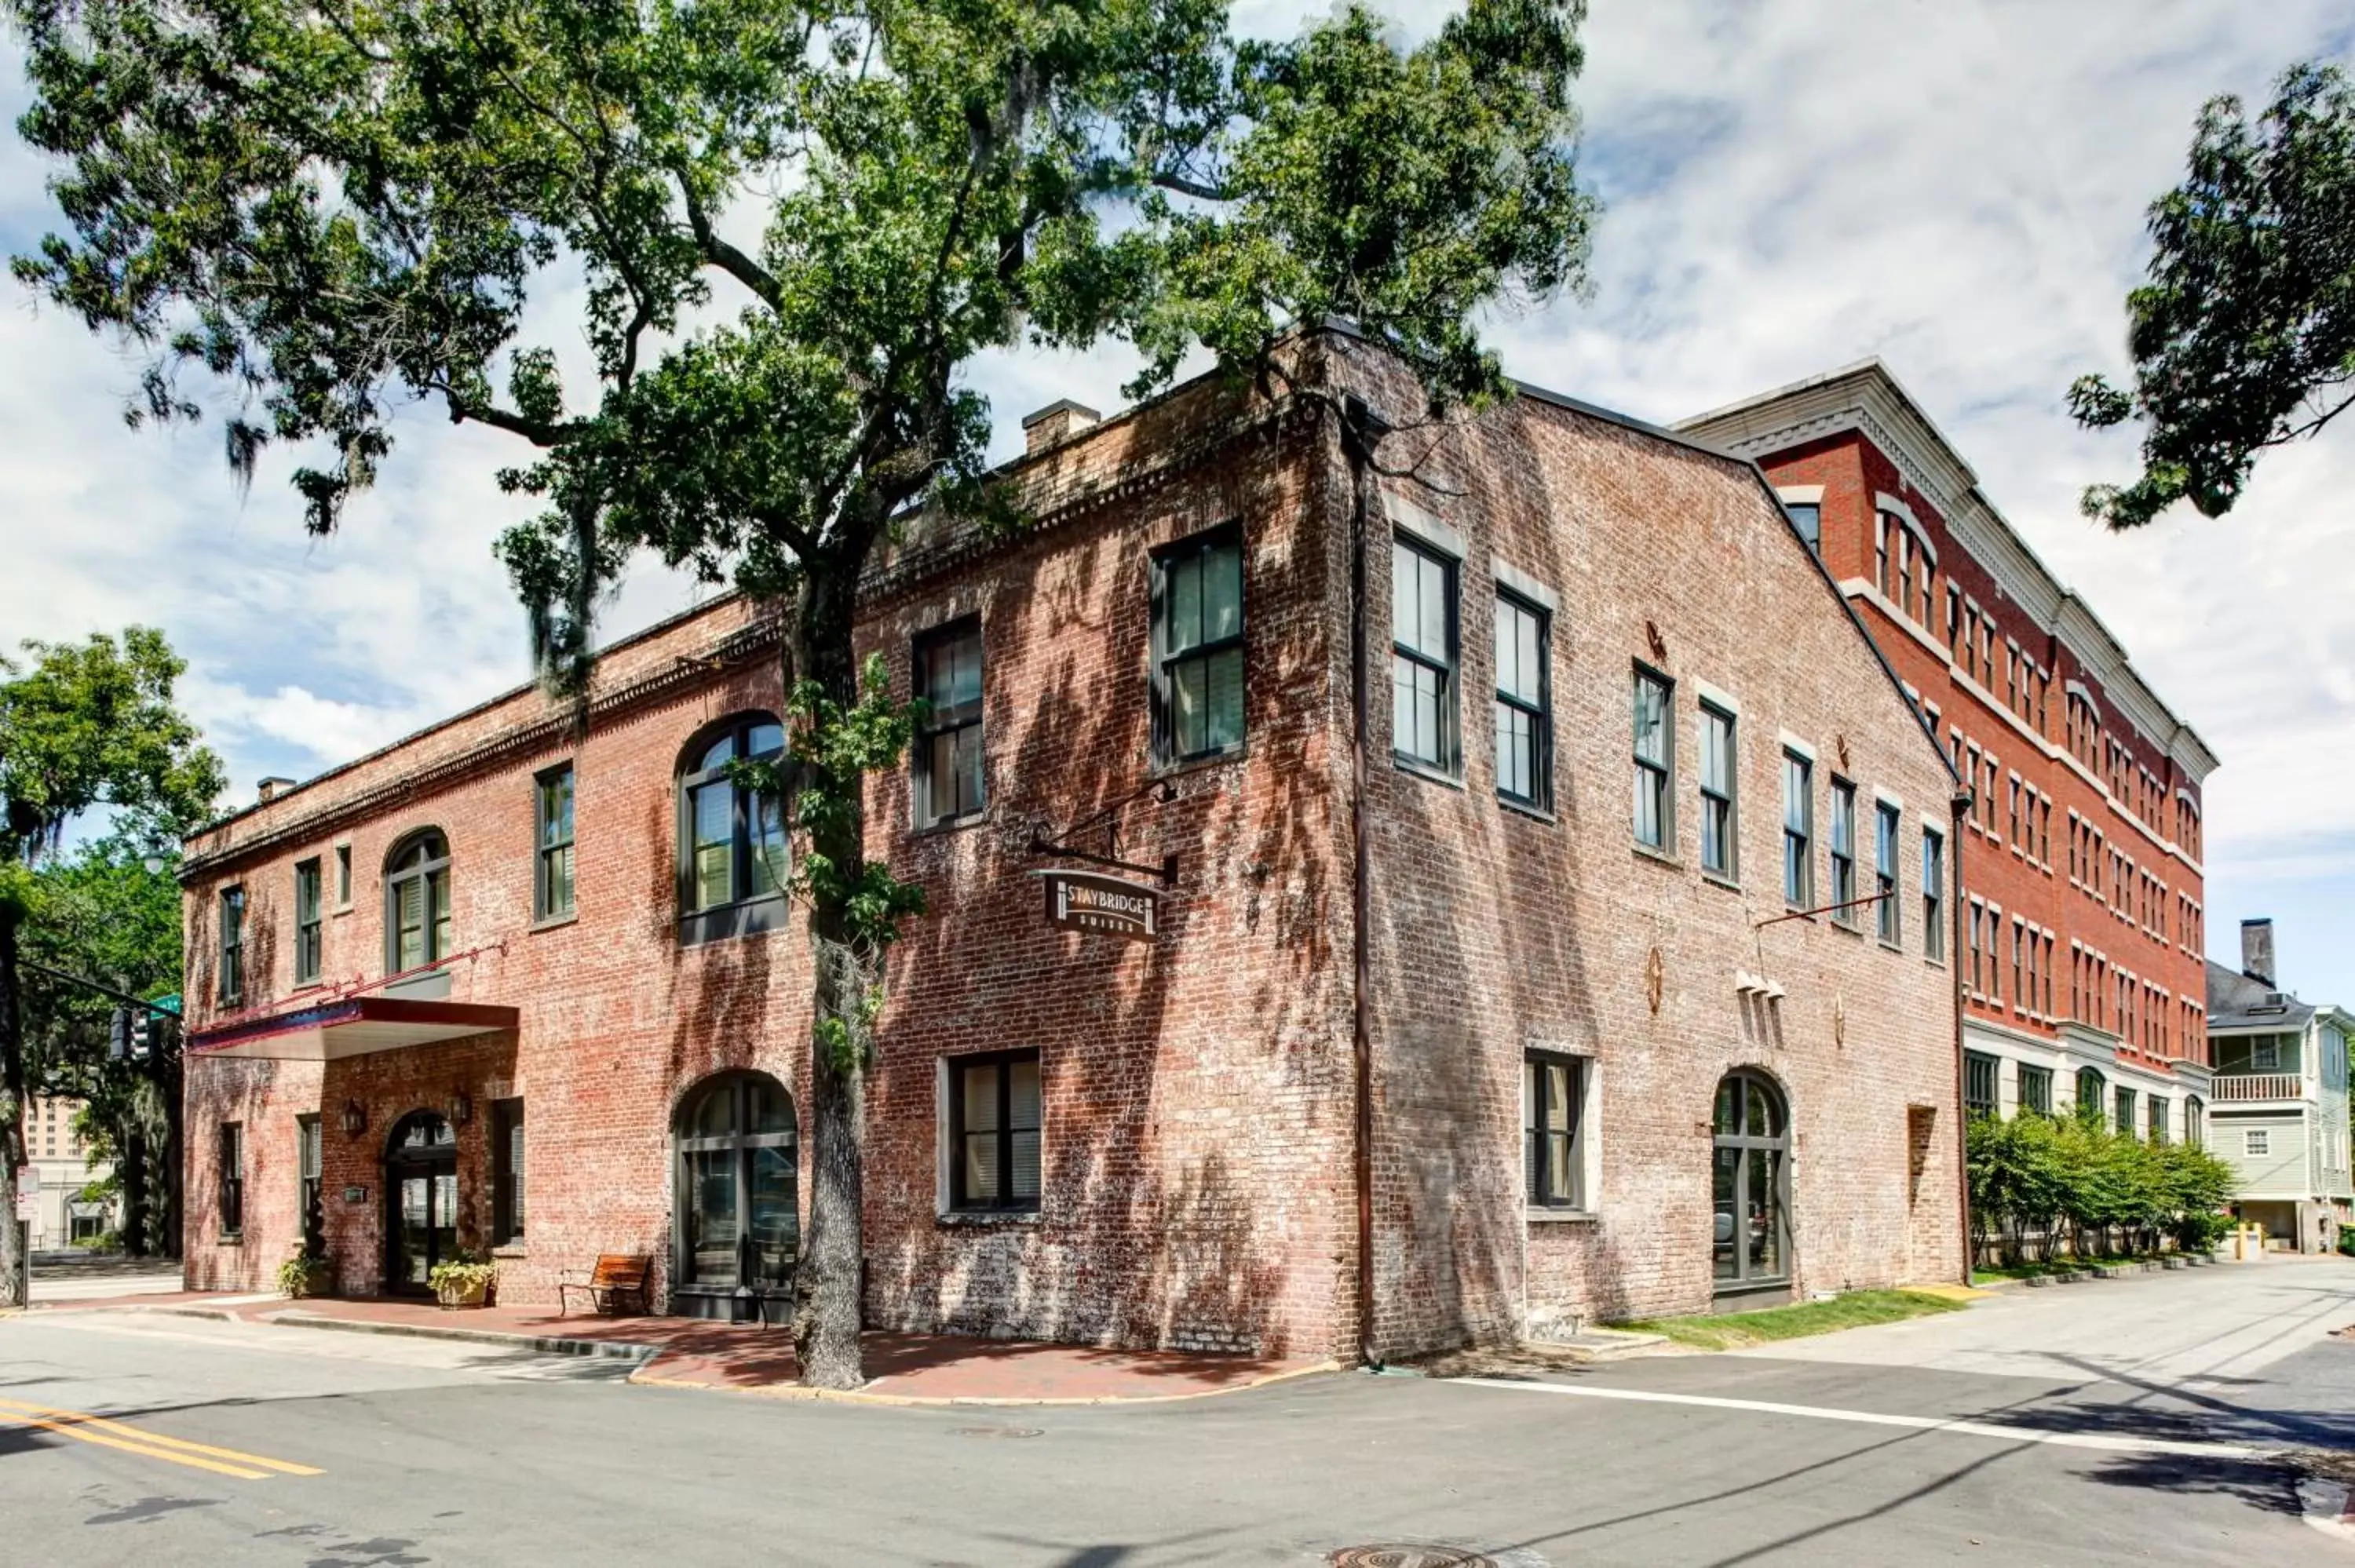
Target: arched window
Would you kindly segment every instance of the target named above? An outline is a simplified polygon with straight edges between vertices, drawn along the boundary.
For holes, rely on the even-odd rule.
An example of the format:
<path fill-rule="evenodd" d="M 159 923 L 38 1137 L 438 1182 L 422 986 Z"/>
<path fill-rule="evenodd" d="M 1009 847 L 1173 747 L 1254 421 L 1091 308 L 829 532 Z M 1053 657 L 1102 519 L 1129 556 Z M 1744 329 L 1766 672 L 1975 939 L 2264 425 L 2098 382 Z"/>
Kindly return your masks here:
<path fill-rule="evenodd" d="M 730 773 L 732 763 L 774 758 L 783 751 L 783 731 L 777 720 L 762 713 L 738 716 L 701 735 L 682 759 L 678 788 L 680 909 L 687 916 L 776 895 L 786 874 L 788 852 L 782 811 L 773 795 L 743 788 Z"/>
<path fill-rule="evenodd" d="M 756 1073 L 729 1073 L 697 1085 L 682 1100 L 676 1125 L 677 1170 L 675 1309 L 692 1316 L 731 1316 L 724 1298 L 745 1287 L 756 1294 L 782 1297 L 788 1290 L 798 1249 L 797 1134 L 794 1106 L 788 1091 L 773 1078 Z"/>
<path fill-rule="evenodd" d="M 2106 1113 L 2105 1076 L 2096 1069 L 2086 1067 L 2078 1071 L 2076 1081 L 2076 1103 L 2079 1115 L 2101 1118 Z"/>
<path fill-rule="evenodd" d="M 2204 1147 L 2204 1103 L 2197 1097 L 2187 1097 L 2184 1102 L 2184 1141 L 2194 1147 Z"/>
<path fill-rule="evenodd" d="M 1713 1120 L 1714 1276 L 1718 1294 L 1787 1287 L 1791 1271 L 1788 1186 L 1789 1132 L 1785 1105 L 1779 1089 L 1761 1073 L 1739 1070 L 1727 1075 L 1718 1086 Z"/>
<path fill-rule="evenodd" d="M 446 841 L 440 832 L 429 829 L 410 835 L 399 843 L 386 863 L 388 970 L 398 973 L 439 961 L 451 952 L 450 855 Z"/>

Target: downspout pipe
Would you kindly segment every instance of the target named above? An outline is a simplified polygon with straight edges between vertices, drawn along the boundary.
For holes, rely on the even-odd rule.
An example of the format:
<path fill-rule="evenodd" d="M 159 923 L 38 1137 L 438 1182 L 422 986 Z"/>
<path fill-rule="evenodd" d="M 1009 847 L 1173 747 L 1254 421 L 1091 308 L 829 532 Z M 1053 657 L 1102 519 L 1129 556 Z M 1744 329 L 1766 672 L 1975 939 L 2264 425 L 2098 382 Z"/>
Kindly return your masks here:
<path fill-rule="evenodd" d="M 1343 398 L 1338 421 L 1341 447 L 1349 469 L 1352 497 L 1350 537 L 1351 780 L 1350 817 L 1353 845 L 1352 951 L 1352 1060 L 1354 1081 L 1354 1172 L 1357 1231 L 1358 1354 L 1362 1366 L 1380 1371 L 1376 1332 L 1373 1202 L 1373 1080 L 1369 1020 L 1371 902 L 1368 813 L 1369 728 L 1366 609 L 1373 450 L 1388 427 L 1364 400 L 1352 394 Z"/>
<path fill-rule="evenodd" d="M 1966 912 L 1964 893 L 1965 824 L 1977 800 L 1973 789 L 1962 789 L 1951 795 L 1949 842 L 1951 851 L 1949 906 L 1951 909 L 1950 965 L 1953 1002 L 1953 1067 L 1957 1115 L 1955 1139 L 1957 1160 L 1958 1213 L 1961 1224 L 1961 1264 L 1958 1282 L 1967 1288 L 1972 1281 L 1975 1247 L 1967 1160 L 1968 1118 L 1966 1097 L 1966 1043 L 1965 1023 L 1966 999 L 1964 968 Z"/>

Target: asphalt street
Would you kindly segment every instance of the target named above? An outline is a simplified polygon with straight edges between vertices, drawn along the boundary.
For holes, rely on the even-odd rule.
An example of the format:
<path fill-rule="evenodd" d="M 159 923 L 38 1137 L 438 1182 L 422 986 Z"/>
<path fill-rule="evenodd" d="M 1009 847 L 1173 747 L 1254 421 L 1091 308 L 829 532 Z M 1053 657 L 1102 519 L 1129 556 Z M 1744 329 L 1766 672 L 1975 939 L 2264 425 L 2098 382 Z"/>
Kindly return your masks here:
<path fill-rule="evenodd" d="M 1646 1359 L 1548 1378 L 1469 1383 L 1343 1373 L 1186 1404 L 1101 1407 L 877 1408 L 627 1385 L 623 1364 L 498 1351 L 474 1345 L 126 1313 L 38 1313 L 0 1322 L 0 1563 L 304 1564 L 308 1567 L 713 1563 L 1130 1565 L 1321 1563 L 1343 1546 L 1412 1542 L 1477 1551 L 1499 1564 L 1856 1563 L 2355 1564 L 2355 1548 L 2307 1525 L 2278 1447 L 2355 1446 L 2355 1343 L 2328 1333 L 2355 1319 L 2355 1263 L 2302 1263 L 2190 1271 L 2010 1294 L 1960 1313 L 1739 1355 Z"/>

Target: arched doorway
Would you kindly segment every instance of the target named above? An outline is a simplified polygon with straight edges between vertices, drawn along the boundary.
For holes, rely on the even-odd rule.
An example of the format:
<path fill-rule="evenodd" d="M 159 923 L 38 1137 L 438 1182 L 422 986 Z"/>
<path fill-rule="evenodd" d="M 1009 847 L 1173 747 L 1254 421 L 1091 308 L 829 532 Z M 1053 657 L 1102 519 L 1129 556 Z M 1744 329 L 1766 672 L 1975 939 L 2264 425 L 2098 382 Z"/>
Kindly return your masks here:
<path fill-rule="evenodd" d="M 394 1128 L 387 1145 L 383 1184 L 387 1201 L 385 1288 L 388 1294 L 427 1294 L 431 1269 L 457 1252 L 456 1137 L 449 1122 L 435 1111 L 418 1110 L 402 1118 Z"/>
<path fill-rule="evenodd" d="M 787 1300 L 798 1252 L 797 1128 L 791 1094 L 772 1076 L 739 1071 L 705 1080 L 683 1097 L 676 1124 L 676 1267 L 672 1309 L 681 1315 L 729 1319 L 769 1316 Z"/>
<path fill-rule="evenodd" d="M 1787 1110 L 1780 1089 L 1761 1073 L 1741 1069 L 1726 1075 L 1717 1088 L 1713 1124 L 1713 1287 L 1719 1298 L 1787 1293 L 1792 1268 L 1788 1164 L 1789 1137 Z"/>

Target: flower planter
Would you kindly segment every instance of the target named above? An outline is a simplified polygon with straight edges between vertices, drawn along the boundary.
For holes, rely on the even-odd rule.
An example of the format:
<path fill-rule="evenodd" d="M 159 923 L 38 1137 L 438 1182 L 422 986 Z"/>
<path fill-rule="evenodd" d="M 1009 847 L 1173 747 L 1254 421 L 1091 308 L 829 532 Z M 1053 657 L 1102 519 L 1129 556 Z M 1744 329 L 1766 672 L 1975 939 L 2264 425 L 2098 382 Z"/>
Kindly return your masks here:
<path fill-rule="evenodd" d="M 446 1282 L 436 1287 L 437 1299 L 442 1307 L 448 1309 L 478 1308 L 485 1306 L 489 1285 L 487 1280 L 477 1279 L 463 1282 Z"/>

